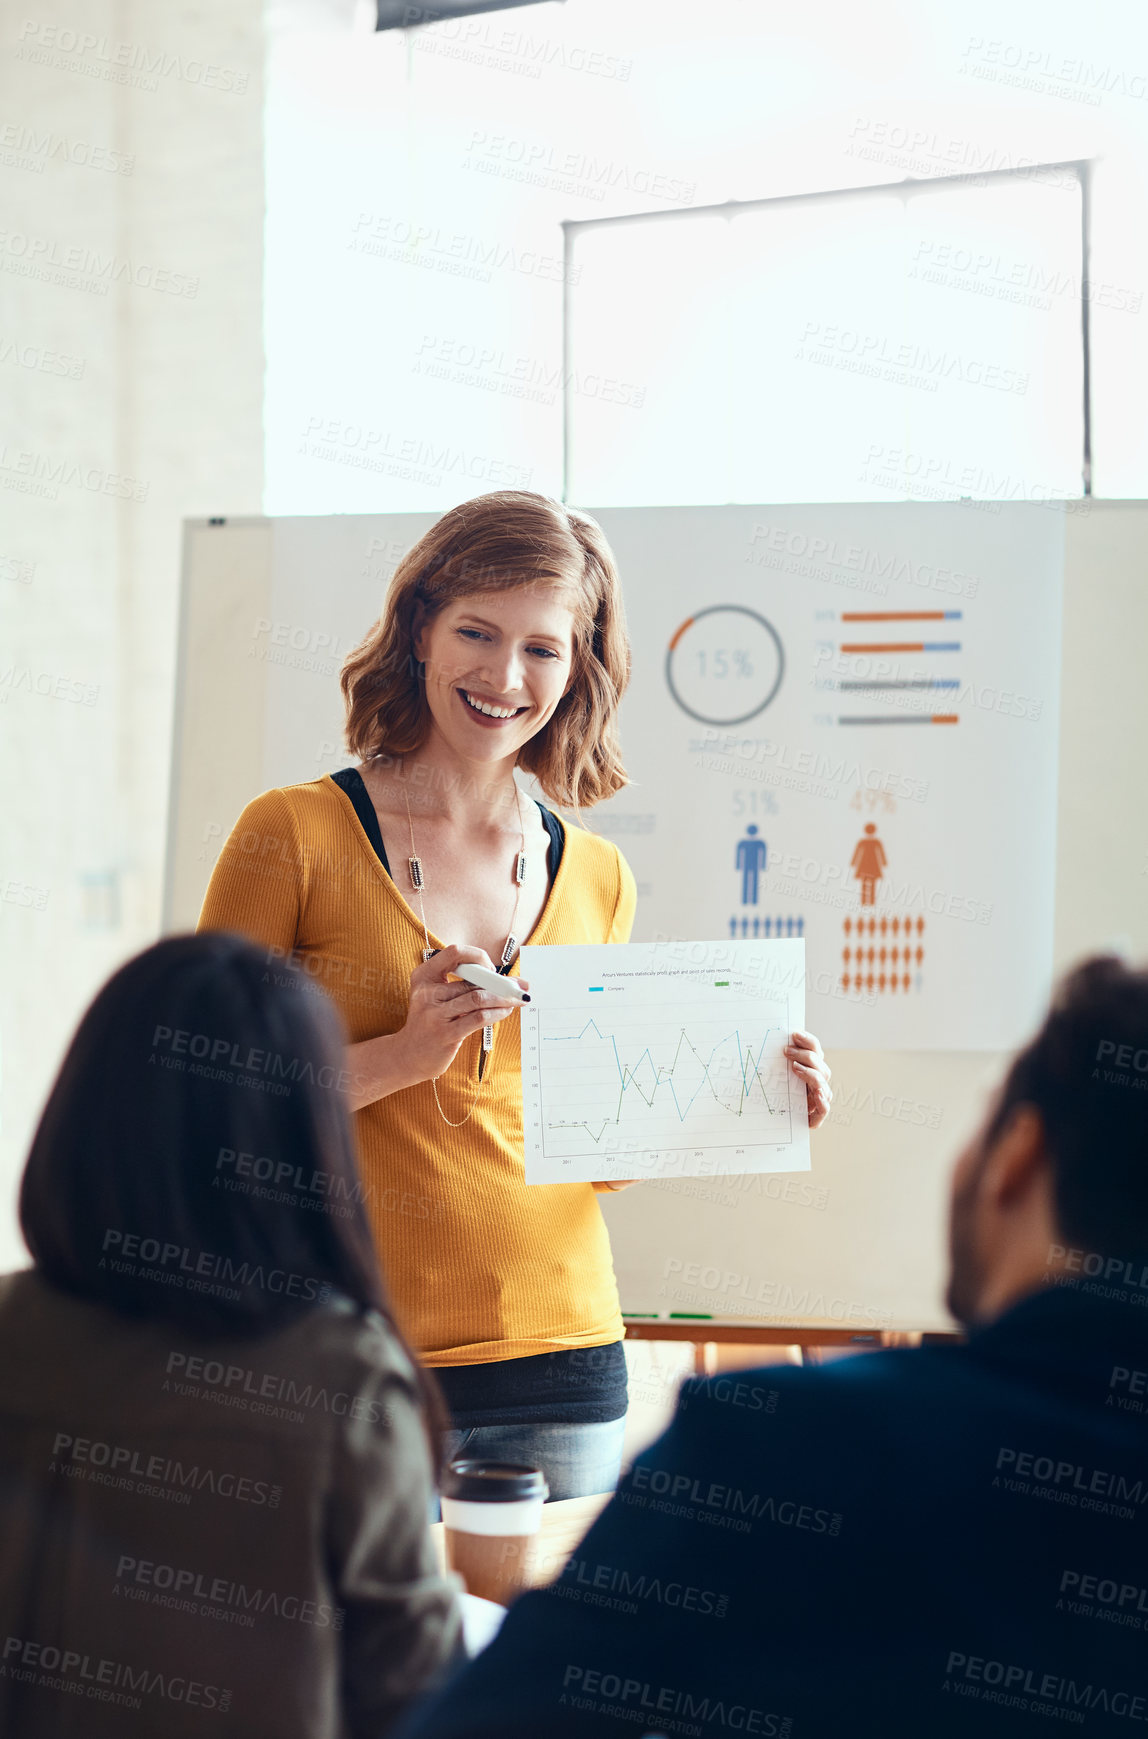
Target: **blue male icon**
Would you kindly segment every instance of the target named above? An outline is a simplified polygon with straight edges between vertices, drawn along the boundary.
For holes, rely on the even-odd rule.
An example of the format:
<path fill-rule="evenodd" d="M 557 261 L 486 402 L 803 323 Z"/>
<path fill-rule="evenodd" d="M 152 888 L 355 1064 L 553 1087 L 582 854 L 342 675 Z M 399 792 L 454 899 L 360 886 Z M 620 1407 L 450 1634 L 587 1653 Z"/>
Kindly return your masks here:
<path fill-rule="evenodd" d="M 747 836 L 738 842 L 736 856 L 736 867 L 742 874 L 741 904 L 756 904 L 758 900 L 758 889 L 759 877 L 766 867 L 767 859 L 767 849 L 765 841 L 757 837 L 759 831 L 755 823 L 747 826 Z"/>

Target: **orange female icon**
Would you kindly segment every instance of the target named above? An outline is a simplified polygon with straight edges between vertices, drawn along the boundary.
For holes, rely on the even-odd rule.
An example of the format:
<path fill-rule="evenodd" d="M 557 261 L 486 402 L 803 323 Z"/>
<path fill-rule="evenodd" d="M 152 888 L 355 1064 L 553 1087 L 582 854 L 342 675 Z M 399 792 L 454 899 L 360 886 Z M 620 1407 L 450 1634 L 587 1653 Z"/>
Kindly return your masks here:
<path fill-rule="evenodd" d="M 863 830 L 866 837 L 857 842 L 851 861 L 851 866 L 861 885 L 860 901 L 862 906 L 871 906 L 875 904 L 875 884 L 882 878 L 887 860 L 883 845 L 876 837 L 876 825 L 868 822 Z"/>

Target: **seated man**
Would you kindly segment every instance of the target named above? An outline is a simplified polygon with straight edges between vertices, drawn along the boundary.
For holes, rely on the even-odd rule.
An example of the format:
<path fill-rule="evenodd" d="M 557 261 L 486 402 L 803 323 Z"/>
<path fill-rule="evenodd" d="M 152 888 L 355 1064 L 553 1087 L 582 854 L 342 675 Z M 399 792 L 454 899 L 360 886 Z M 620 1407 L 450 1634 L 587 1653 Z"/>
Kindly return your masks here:
<path fill-rule="evenodd" d="M 514 1605 L 495 1643 L 401 1729 L 406 1739 L 552 1739 L 561 1735 L 793 1735 L 795 1739 L 1036 1733 L 1041 1715 L 1069 1730 L 1108 1734 L 1148 1716 L 1148 1090 L 1148 975 L 1099 958 L 1068 977 L 1040 1033 L 1016 1059 L 983 1125 L 957 1163 L 951 1198 L 949 1307 L 969 1329 L 966 1345 L 871 1354 L 817 1368 L 740 1372 L 740 1382 L 688 1381 L 670 1430 L 638 1460 L 559 1583 Z"/>

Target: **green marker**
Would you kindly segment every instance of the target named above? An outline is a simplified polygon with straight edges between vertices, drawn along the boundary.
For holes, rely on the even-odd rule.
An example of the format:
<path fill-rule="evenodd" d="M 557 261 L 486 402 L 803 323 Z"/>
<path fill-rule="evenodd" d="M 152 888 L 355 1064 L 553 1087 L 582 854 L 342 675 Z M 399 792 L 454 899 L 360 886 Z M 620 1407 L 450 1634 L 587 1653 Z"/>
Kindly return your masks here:
<path fill-rule="evenodd" d="M 730 981 L 715 981 L 715 987 L 729 987 Z"/>
<path fill-rule="evenodd" d="M 669 1312 L 669 1320 L 697 1320 L 712 1321 L 714 1317 L 709 1313 Z"/>

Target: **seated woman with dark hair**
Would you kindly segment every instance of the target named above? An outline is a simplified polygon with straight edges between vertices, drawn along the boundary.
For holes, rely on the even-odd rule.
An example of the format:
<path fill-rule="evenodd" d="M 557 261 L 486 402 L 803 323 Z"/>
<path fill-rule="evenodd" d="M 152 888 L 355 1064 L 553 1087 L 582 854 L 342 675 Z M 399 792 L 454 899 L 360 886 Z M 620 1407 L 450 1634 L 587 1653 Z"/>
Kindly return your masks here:
<path fill-rule="evenodd" d="M 7 1739 L 235 1733 L 245 1739 L 377 1739 L 459 1650 L 460 1623 L 452 1584 L 439 1573 L 427 1525 L 441 1406 L 391 1318 L 365 1215 L 341 1077 L 344 1040 L 334 1008 L 288 965 L 269 977 L 262 953 L 234 936 L 214 933 L 166 939 L 128 963 L 104 987 L 82 1020 L 48 1100 L 23 1176 L 20 1220 L 36 1266 L 0 1280 L 0 1722 Z"/>

